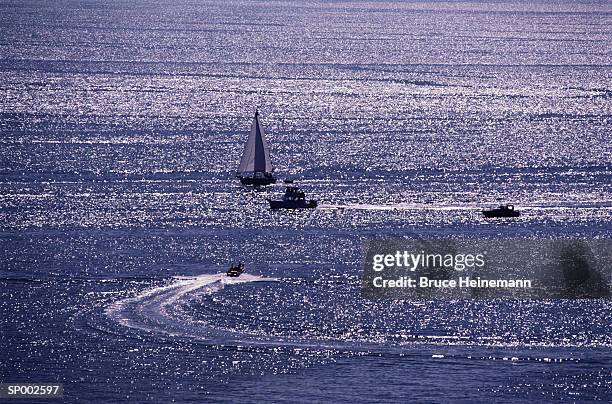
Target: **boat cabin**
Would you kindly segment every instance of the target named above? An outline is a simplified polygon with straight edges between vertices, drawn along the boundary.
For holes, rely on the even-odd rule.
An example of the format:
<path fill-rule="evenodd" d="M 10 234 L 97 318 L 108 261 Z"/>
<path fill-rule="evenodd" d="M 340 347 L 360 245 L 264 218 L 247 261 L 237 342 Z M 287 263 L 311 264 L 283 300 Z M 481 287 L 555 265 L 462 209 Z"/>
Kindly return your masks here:
<path fill-rule="evenodd" d="M 305 193 L 298 188 L 300 187 L 294 186 L 288 186 L 290 187 L 286 187 L 285 194 L 283 198 L 283 200 L 288 201 L 304 201 L 305 199 Z"/>

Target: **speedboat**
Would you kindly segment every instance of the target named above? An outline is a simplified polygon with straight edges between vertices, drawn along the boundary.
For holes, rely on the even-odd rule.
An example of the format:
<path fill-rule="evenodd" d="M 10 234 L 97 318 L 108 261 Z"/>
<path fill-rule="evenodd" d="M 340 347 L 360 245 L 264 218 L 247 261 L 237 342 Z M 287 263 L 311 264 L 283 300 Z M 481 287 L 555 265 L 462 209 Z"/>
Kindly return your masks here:
<path fill-rule="evenodd" d="M 313 209 L 317 207 L 317 201 L 312 199 L 307 201 L 305 197 L 305 193 L 301 191 L 299 187 L 295 186 L 287 186 L 282 200 L 274 200 L 268 199 L 271 209 Z"/>
<path fill-rule="evenodd" d="M 516 217 L 520 217 L 520 212 L 514 209 L 514 205 L 501 205 L 497 208 L 482 211 L 483 215 L 487 218 L 499 218 Z"/>
<path fill-rule="evenodd" d="M 235 265 L 232 265 L 228 271 L 227 270 L 226 275 L 229 277 L 237 277 L 241 275 L 244 271 L 244 264 L 240 263 L 239 263 Z"/>

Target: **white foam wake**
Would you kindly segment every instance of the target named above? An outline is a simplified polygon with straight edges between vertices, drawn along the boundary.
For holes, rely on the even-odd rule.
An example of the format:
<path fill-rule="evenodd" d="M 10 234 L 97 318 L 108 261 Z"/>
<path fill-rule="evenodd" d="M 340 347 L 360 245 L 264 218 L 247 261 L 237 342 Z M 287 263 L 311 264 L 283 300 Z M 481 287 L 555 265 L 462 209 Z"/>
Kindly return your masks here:
<path fill-rule="evenodd" d="M 435 205 L 429 204 L 407 203 L 401 203 L 397 204 L 322 204 L 318 207 L 321 209 L 336 209 L 359 210 L 379 210 L 383 211 L 408 210 L 440 210 L 444 211 L 451 210 L 478 210 L 482 208 L 481 206 L 475 204 L 469 205 Z"/>
<path fill-rule="evenodd" d="M 460 205 L 452 205 L 421 203 L 376 204 L 320 204 L 319 209 L 329 210 L 334 209 L 361 210 L 398 211 L 407 210 L 412 211 L 416 210 L 435 211 L 480 211 L 484 208 L 496 207 L 500 203 L 488 201 L 490 202 L 468 203 Z M 612 206 L 609 201 L 595 201 L 579 202 L 554 200 L 538 203 L 539 202 L 524 203 L 516 206 L 522 210 L 550 210 L 555 211 L 561 208 L 572 210 L 611 210 Z"/>
<path fill-rule="evenodd" d="M 222 273 L 220 274 L 209 274 L 190 277 L 180 276 L 174 278 L 172 283 L 147 290 L 133 297 L 116 301 L 106 308 L 105 313 L 109 318 L 123 326 L 147 331 L 160 332 L 172 335 L 189 334 L 189 336 L 201 336 L 210 334 L 210 329 L 195 330 L 193 324 L 189 324 L 188 319 L 176 318 L 176 308 L 179 304 L 197 296 L 214 293 L 229 285 L 251 282 L 263 282 L 278 281 L 274 278 L 269 278 L 248 274 L 244 274 L 236 278 L 231 278 Z"/>

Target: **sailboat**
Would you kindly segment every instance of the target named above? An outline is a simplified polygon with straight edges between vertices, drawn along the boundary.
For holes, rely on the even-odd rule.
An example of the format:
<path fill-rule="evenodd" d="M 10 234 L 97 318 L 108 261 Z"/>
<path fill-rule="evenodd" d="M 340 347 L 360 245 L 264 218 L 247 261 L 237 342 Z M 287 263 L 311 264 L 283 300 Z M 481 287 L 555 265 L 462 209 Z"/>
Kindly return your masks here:
<path fill-rule="evenodd" d="M 263 129 L 259 117 L 259 111 L 256 110 L 254 119 L 251 126 L 251 130 L 246 144 L 244 150 L 236 176 L 238 177 L 243 185 L 267 185 L 276 183 L 276 178 L 272 175 L 273 169 L 269 153 L 269 146 L 265 139 Z"/>

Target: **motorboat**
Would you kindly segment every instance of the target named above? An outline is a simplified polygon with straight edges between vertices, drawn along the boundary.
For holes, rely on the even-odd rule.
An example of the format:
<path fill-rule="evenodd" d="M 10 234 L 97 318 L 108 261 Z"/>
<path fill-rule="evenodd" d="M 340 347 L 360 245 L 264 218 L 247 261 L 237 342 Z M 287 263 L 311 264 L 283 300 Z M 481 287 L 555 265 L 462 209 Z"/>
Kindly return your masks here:
<path fill-rule="evenodd" d="M 505 218 L 518 217 L 520 216 L 520 212 L 514 209 L 514 205 L 501 205 L 498 207 L 493 209 L 481 211 L 486 218 Z"/>
<path fill-rule="evenodd" d="M 268 199 L 271 209 L 313 209 L 317 207 L 317 201 L 312 199 L 307 201 L 304 193 L 299 187 L 291 185 L 293 186 L 287 186 L 282 200 L 274 200 Z"/>

